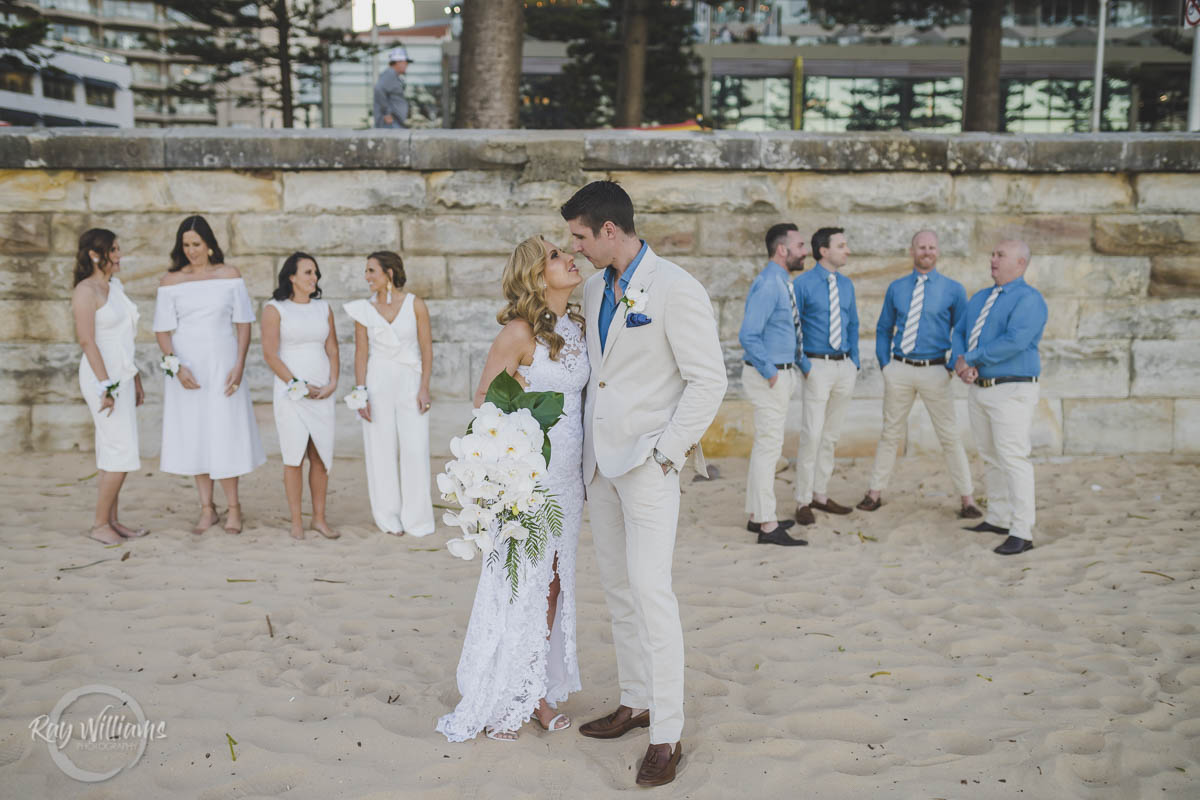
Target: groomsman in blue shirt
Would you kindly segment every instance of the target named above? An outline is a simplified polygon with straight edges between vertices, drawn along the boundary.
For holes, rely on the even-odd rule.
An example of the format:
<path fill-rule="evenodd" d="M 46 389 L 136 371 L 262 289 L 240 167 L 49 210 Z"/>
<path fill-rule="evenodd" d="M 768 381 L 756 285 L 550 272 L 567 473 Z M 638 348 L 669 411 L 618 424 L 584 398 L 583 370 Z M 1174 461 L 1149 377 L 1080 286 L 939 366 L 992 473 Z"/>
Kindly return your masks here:
<path fill-rule="evenodd" d="M 850 251 L 842 228 L 820 228 L 812 237 L 812 252 L 818 261 L 812 270 L 796 278 L 793 283 L 801 324 L 801 352 L 800 365 L 803 376 L 803 412 L 796 470 L 796 521 L 803 525 L 815 523 L 813 509 L 835 514 L 849 514 L 853 510 L 830 499 L 826 493 L 834 464 L 834 453 L 844 416 L 849 407 L 859 365 L 858 317 L 852 281 L 838 271 L 848 263 Z"/>
<path fill-rule="evenodd" d="M 791 280 L 793 275 L 803 271 L 808 245 L 793 223 L 781 223 L 773 226 L 765 234 L 768 263 L 752 283 L 746 302 L 743 322 L 739 332 L 739 340 L 744 350 L 743 388 L 754 409 L 755 437 L 749 461 L 745 510 L 749 514 L 748 530 L 758 534 L 758 543 L 794 546 L 807 544 L 806 540 L 793 538 L 785 531 L 794 524 L 792 520 L 778 520 L 774 490 L 776 464 L 782 451 L 788 407 L 798 377 L 800 318 Z"/>
<path fill-rule="evenodd" d="M 881 494 L 894 467 L 898 446 L 916 397 L 920 395 L 942 447 L 950 475 L 961 500 L 959 518 L 970 519 L 984 516 L 975 504 L 969 464 L 960 437 L 952 392 L 953 369 L 948 360 L 952 330 L 967 308 L 967 297 L 962 284 L 939 273 L 936 268 L 939 254 L 937 235 L 927 229 L 914 235 L 910 249 L 914 267 L 912 273 L 889 284 L 876 330 L 876 353 L 885 384 L 882 431 L 866 496 L 856 507 L 871 512 L 882 506 Z"/>
<path fill-rule="evenodd" d="M 1049 313 L 1042 295 L 1022 279 L 1031 258 L 1027 243 L 1012 240 L 999 243 L 991 254 L 991 275 L 995 285 L 974 294 L 954 330 L 952 357 L 956 374 L 969 385 L 968 406 L 972 430 L 981 456 L 986 466 L 987 514 L 984 522 L 967 529 L 1008 535 L 993 551 L 1004 556 L 1018 554 L 1033 548 L 1032 532 L 1035 521 L 1035 493 L 1034 470 L 1030 461 L 1032 421 L 1039 398 L 1040 361 L 1038 347 Z"/>

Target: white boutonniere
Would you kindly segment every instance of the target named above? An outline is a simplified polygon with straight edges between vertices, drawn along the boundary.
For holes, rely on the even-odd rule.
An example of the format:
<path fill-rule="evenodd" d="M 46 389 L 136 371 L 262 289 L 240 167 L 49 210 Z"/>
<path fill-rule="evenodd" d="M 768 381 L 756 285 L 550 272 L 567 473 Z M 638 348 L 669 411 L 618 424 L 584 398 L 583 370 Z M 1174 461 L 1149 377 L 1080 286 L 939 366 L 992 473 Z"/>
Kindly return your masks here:
<path fill-rule="evenodd" d="M 288 383 L 286 389 L 288 397 L 292 400 L 298 400 L 308 395 L 308 388 L 307 383 L 294 376 Z"/>
<path fill-rule="evenodd" d="M 174 377 L 180 369 L 181 365 L 180 359 L 172 353 L 163 356 L 160 361 L 160 366 L 164 373 L 169 377 Z"/>
<path fill-rule="evenodd" d="M 644 313 L 649 301 L 648 293 L 645 287 L 637 287 L 624 295 L 621 299 L 626 308 L 626 316 L 631 312 L 636 313 Z"/>
<path fill-rule="evenodd" d="M 344 397 L 344 401 L 351 410 L 357 411 L 366 407 L 368 400 L 368 393 L 365 386 L 355 386 L 353 390 Z"/>

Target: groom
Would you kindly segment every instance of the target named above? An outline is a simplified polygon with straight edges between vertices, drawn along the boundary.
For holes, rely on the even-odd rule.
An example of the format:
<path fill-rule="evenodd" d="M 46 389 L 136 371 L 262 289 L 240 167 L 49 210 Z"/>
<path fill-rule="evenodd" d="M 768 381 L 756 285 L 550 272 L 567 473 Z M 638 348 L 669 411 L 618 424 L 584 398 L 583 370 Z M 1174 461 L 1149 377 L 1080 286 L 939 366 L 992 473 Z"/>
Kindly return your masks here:
<path fill-rule="evenodd" d="M 585 401 L 583 471 L 599 570 L 611 616 L 621 695 L 617 710 L 580 728 L 582 735 L 604 739 L 616 738 L 637 727 L 650 727 L 650 744 L 635 781 L 643 787 L 672 782 L 681 754 L 684 688 L 684 646 L 678 604 L 672 589 L 672 560 L 680 500 L 679 471 L 714 418 L 726 390 L 726 371 L 711 303 L 702 285 L 681 267 L 656 255 L 635 233 L 633 204 L 625 191 L 614 181 L 594 181 L 580 190 L 560 209 L 572 236 L 572 249 L 603 271 L 587 280 L 583 299 L 591 374 Z"/>

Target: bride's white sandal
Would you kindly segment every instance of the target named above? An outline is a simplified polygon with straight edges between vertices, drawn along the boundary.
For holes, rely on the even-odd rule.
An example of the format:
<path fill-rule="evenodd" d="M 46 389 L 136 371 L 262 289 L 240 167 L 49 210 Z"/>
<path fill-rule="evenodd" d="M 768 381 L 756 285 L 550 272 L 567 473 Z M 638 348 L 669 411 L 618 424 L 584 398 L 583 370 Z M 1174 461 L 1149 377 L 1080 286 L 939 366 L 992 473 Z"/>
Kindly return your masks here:
<path fill-rule="evenodd" d="M 559 713 L 552 718 L 548 725 L 542 724 L 535 714 L 534 719 L 542 726 L 544 730 L 551 733 L 565 730 L 571 727 L 572 722 L 570 717 L 563 713 Z M 565 720 L 565 724 L 558 726 L 559 720 Z"/>
<path fill-rule="evenodd" d="M 489 727 L 484 729 L 485 736 L 490 739 L 506 742 L 516 742 L 519 734 L 515 731 L 500 731 Z"/>

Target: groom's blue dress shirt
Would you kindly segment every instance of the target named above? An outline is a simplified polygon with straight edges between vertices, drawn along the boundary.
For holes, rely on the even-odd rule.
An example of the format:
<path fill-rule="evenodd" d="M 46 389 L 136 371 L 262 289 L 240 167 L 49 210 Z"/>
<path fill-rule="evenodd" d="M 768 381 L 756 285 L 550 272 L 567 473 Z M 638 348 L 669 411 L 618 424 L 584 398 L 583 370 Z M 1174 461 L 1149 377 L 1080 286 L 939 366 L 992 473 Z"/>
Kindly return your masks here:
<path fill-rule="evenodd" d="M 971 297 L 965 314 L 959 319 L 953 334 L 952 363 L 961 354 L 968 365 L 976 367 L 983 378 L 1016 376 L 1035 377 L 1040 375 L 1040 361 L 1038 347 L 1048 316 L 1048 308 L 1040 292 L 1025 282 L 1022 277 L 1003 286 L 984 323 L 975 349 L 967 350 L 970 334 L 994 286 L 983 289 Z"/>
<path fill-rule="evenodd" d="M 829 271 L 818 262 L 813 269 L 797 277 L 793 284 L 800 316 L 804 352 L 820 355 L 834 355 L 840 353 L 848 355 L 856 367 L 860 367 L 858 331 L 859 325 L 853 285 L 849 278 L 841 274 Z M 835 351 L 829 344 L 830 313 L 828 279 L 831 274 L 836 275 L 841 313 L 841 348 Z M 811 360 L 802 356 L 800 366 L 806 376 L 811 369 Z"/>
<path fill-rule="evenodd" d="M 914 350 L 904 354 L 901 349 L 913 293 L 919 273 L 915 268 L 910 274 L 891 283 L 888 288 L 877 325 L 875 343 L 878 364 L 881 369 L 894 357 L 905 357 L 916 360 L 925 360 L 945 357 L 951 346 L 951 333 L 955 325 L 965 312 L 967 304 L 966 292 L 962 284 L 941 274 L 935 269 L 928 272 Z"/>
<path fill-rule="evenodd" d="M 746 300 L 744 318 L 739 331 L 739 341 L 745 352 L 744 360 L 748 362 L 768 381 L 777 374 L 776 364 L 790 364 L 797 360 L 797 341 L 787 284 L 789 276 L 785 268 L 770 260 L 767 265 L 753 281 Z"/>
<path fill-rule="evenodd" d="M 618 302 L 615 295 L 614 286 L 614 279 L 617 272 L 611 267 L 606 267 L 604 276 L 605 288 L 599 312 L 598 323 L 598 331 L 602 352 L 604 351 L 610 326 L 616 313 Z M 619 280 L 623 296 L 627 292 L 630 281 L 648 249 L 647 245 L 643 239 L 639 252 L 621 276 Z"/>

